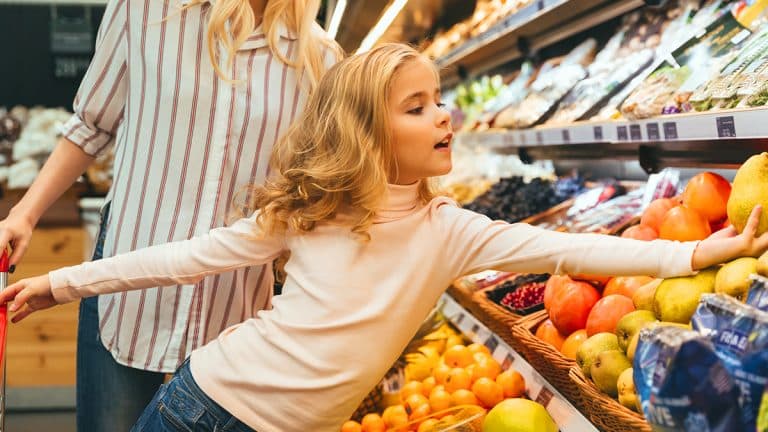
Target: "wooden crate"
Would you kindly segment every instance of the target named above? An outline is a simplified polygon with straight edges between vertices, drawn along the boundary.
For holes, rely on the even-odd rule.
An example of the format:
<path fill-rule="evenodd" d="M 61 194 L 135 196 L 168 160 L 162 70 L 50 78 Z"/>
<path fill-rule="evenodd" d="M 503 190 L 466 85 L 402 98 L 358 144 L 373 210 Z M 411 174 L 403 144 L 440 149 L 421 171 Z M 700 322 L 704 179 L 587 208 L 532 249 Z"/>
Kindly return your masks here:
<path fill-rule="evenodd" d="M 7 387 L 57 386 L 70 386 L 75 384 L 75 373 L 78 303 L 74 302 L 33 314 L 18 324 L 9 324 L 6 356 L 7 362 Z M 86 236 L 84 229 L 79 228 L 40 228 L 34 231 L 30 246 L 22 261 L 17 267 L 15 273 L 9 275 L 9 283 L 23 278 L 40 275 L 57 268 L 80 263 L 84 260 Z"/>

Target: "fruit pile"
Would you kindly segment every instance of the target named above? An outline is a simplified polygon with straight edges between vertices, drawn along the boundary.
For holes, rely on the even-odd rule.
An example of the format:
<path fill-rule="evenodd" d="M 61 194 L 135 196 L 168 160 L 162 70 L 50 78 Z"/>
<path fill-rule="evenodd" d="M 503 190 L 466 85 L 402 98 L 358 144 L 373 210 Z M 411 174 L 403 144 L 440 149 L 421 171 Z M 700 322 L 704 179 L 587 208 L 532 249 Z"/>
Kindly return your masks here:
<path fill-rule="evenodd" d="M 539 310 L 543 307 L 545 283 L 549 278 L 549 274 L 525 274 L 506 281 L 485 293 L 490 300 L 508 308 L 513 312 L 517 314 L 524 315 Z"/>
<path fill-rule="evenodd" d="M 516 176 L 502 179 L 491 187 L 487 192 L 477 198 L 465 207 L 470 210 L 483 214 L 494 220 L 502 220 L 513 223 L 546 210 L 568 198 L 557 197 L 552 182 L 538 178 L 533 179 L 529 183 L 525 183 L 522 177 Z"/>
<path fill-rule="evenodd" d="M 400 390 L 398 403 L 387 407 L 381 414 L 371 413 L 365 415 L 360 423 L 350 420 L 341 428 L 342 432 L 353 432 L 416 431 L 420 432 L 433 431 L 438 423 L 442 426 L 456 420 L 451 413 L 451 407 L 473 405 L 484 409 L 491 409 L 506 399 L 513 400 L 524 396 L 526 387 L 524 377 L 514 370 L 503 371 L 501 366 L 492 356 L 487 347 L 481 344 L 454 344 L 449 346 L 443 341 L 447 347 L 442 354 L 437 354 L 441 344 L 435 343 L 420 347 L 419 351 L 436 361 L 426 377 L 407 373 L 409 380 Z"/>

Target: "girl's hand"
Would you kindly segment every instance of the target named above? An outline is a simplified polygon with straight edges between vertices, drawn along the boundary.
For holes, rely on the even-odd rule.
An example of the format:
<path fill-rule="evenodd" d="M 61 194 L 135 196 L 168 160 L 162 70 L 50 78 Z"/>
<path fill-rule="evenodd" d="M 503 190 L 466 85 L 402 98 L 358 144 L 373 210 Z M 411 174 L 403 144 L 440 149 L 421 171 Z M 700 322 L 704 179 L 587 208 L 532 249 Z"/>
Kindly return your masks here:
<path fill-rule="evenodd" d="M 48 275 L 34 277 L 21 280 L 9 286 L 0 293 L 0 305 L 10 301 L 9 312 L 16 312 L 12 319 L 14 323 L 19 322 L 27 316 L 36 311 L 49 308 L 58 304 L 55 300 L 51 291 L 51 287 Z"/>
<path fill-rule="evenodd" d="M 762 208 L 758 205 L 752 211 L 743 232 L 739 234 L 732 225 L 713 234 L 706 239 L 701 241 L 694 252 L 692 260 L 693 269 L 697 270 L 727 262 L 740 257 L 758 257 L 768 249 L 768 232 L 756 237 L 756 232 L 759 224 Z"/>
<path fill-rule="evenodd" d="M 6 219 L 0 221 L 0 250 L 4 250 L 9 244 L 13 250 L 9 260 L 10 265 L 16 265 L 20 260 L 26 251 L 30 242 L 34 226 L 26 217 L 16 215 L 11 212 Z"/>

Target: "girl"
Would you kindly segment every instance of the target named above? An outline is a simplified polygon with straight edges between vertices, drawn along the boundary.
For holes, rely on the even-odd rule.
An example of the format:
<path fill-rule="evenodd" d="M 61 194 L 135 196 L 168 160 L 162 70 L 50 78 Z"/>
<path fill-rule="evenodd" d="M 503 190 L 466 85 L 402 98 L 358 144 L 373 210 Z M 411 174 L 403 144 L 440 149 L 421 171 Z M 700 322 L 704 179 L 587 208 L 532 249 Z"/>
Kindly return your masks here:
<path fill-rule="evenodd" d="M 438 73 L 428 60 L 406 45 L 390 44 L 340 62 L 324 76 L 301 117 L 272 151 L 272 175 L 264 187 L 252 189 L 253 205 L 259 209 L 253 216 L 190 240 L 153 247 L 23 280 L 0 293 L 0 303 L 11 300 L 16 322 L 35 311 L 84 297 L 155 286 L 193 282 L 217 272 L 268 262 L 285 251 L 290 251 L 283 294 L 274 299 L 272 308 L 223 331 L 216 340 L 194 351 L 168 384 L 159 391 L 133 430 L 209 430 L 240 422 L 257 431 L 335 431 L 393 363 L 446 287 L 457 277 L 489 268 L 515 272 L 590 273 L 621 275 L 647 274 L 660 277 L 679 276 L 740 256 L 757 256 L 768 247 L 768 235 L 754 238 L 760 210 L 754 210 L 748 228 L 738 236 L 732 231 L 700 242 L 641 241 L 598 235 L 557 233 L 525 225 L 497 222 L 460 208 L 449 199 L 433 196 L 428 179 L 450 171 L 452 127 L 440 101 Z"/>
<path fill-rule="evenodd" d="M 12 265 L 22 259 L 39 216 L 78 178 L 99 154 L 115 146 L 114 180 L 103 211 L 103 225 L 94 258 L 106 257 L 148 246 L 186 239 L 224 225 L 225 214 L 236 188 L 249 183 L 263 183 L 272 146 L 296 116 L 322 73 L 340 57 L 340 51 L 315 22 L 320 0 L 110 0 L 100 27 L 94 56 L 74 102 L 74 116 L 64 128 L 63 139 L 28 192 L 0 224 L 0 248 L 13 245 Z M 247 318 L 269 305 L 273 285 L 271 267 L 258 265 L 171 287 L 93 297 L 82 302 L 78 330 L 77 387 L 78 429 L 85 432 L 129 429 L 162 383 L 166 372 L 174 372 L 191 351 L 217 336 L 224 329 Z M 114 403 L 113 394 L 125 395 L 121 403 Z"/>

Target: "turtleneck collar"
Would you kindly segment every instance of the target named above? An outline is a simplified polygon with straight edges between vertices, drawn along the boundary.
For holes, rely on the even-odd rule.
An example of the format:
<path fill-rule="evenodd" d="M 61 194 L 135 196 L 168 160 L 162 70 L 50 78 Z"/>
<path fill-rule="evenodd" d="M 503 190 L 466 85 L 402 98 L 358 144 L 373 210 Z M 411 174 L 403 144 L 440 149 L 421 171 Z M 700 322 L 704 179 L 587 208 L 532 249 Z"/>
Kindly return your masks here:
<path fill-rule="evenodd" d="M 383 204 L 382 209 L 377 212 L 374 223 L 380 223 L 392 221 L 406 217 L 421 208 L 418 195 L 419 182 L 408 185 L 404 185 L 388 184 L 387 191 L 387 197 Z"/>

